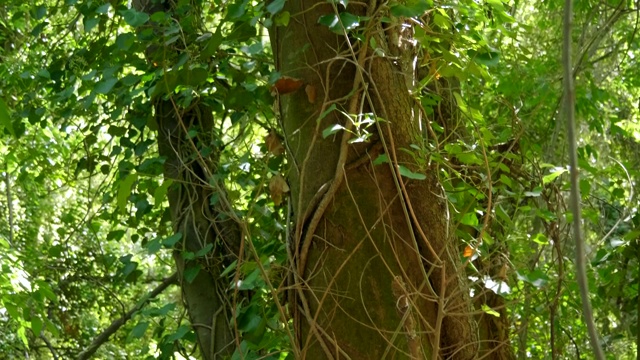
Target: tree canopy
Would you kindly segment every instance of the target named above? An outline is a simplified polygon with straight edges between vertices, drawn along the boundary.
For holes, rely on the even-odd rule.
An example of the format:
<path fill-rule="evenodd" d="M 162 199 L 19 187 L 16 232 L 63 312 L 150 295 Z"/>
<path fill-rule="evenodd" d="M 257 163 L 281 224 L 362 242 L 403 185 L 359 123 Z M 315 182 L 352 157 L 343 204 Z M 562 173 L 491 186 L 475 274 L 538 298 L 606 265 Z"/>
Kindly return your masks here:
<path fill-rule="evenodd" d="M 563 8 L 559 2 L 534 0 L 441 1 L 429 0 L 352 1 L 146 0 L 44 0 L 32 2 L 0 1 L 0 353 L 7 358 L 204 359 L 277 359 L 325 356 L 364 358 L 362 350 L 380 345 L 381 357 L 466 359 L 478 353 L 497 359 L 593 359 L 577 278 L 572 220 L 562 64 Z M 640 9 L 637 2 L 574 0 L 571 74 L 574 82 L 580 197 L 590 299 L 599 341 L 609 359 L 640 359 L 640 218 L 636 185 L 640 177 Z M 469 349 L 455 342 L 474 338 Z M 375 343 L 378 335 L 389 344 Z"/>

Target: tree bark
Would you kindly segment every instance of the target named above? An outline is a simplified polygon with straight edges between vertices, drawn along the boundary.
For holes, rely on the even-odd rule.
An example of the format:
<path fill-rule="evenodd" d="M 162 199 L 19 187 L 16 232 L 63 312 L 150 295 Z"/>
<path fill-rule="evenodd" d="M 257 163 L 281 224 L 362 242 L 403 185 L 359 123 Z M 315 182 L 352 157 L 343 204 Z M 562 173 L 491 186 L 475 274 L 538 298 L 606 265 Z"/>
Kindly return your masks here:
<path fill-rule="evenodd" d="M 337 14 L 338 9 L 321 1 L 287 1 L 285 8 L 292 16 L 288 26 L 272 28 L 270 33 L 278 70 L 284 75 L 302 80 L 307 88 L 315 89 L 319 95 L 315 102 L 303 91 L 279 96 L 279 108 L 292 166 L 289 174 L 296 231 L 291 241 L 297 292 L 293 311 L 300 353 L 310 359 L 349 357 L 354 359 L 421 358 L 471 359 L 477 355 L 478 339 L 463 269 L 448 222 L 448 210 L 445 196 L 433 170 L 419 159 L 420 153 L 407 151 L 423 142 L 414 111 L 414 104 L 408 88 L 412 75 L 408 56 L 384 56 L 411 51 L 396 41 L 402 26 L 386 26 L 379 20 L 385 10 L 374 5 L 349 5 L 349 13 L 370 16 L 363 42 L 333 32 L 318 23 L 319 16 Z M 354 126 L 355 114 L 373 113 L 377 122 L 366 129 Z M 323 138 L 322 131 L 336 123 L 349 130 Z M 353 143 L 348 141 L 365 132 L 371 134 L 367 142 Z M 426 179 L 413 180 L 400 174 L 401 165 L 403 173 L 426 174 Z M 374 165 L 374 160 L 385 155 L 389 163 Z M 332 104 L 338 109 L 323 117 Z M 378 44 L 376 50 L 369 48 L 372 43 Z"/>

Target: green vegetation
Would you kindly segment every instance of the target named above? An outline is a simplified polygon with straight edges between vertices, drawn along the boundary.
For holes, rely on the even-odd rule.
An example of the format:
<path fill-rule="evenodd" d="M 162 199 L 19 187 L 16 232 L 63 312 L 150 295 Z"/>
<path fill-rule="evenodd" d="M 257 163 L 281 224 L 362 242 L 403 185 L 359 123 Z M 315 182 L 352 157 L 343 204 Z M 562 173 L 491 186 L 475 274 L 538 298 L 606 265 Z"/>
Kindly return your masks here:
<path fill-rule="evenodd" d="M 580 294 L 570 206 L 570 160 L 563 93 L 563 9 L 559 1 L 472 1 L 398 0 L 382 1 L 116 0 L 0 1 L 0 357 L 8 359 L 481 359 L 594 359 Z M 638 2 L 574 0 L 571 38 L 580 198 L 588 280 L 595 327 L 607 359 L 640 359 L 640 219 L 637 183 L 640 179 L 640 11 Z"/>

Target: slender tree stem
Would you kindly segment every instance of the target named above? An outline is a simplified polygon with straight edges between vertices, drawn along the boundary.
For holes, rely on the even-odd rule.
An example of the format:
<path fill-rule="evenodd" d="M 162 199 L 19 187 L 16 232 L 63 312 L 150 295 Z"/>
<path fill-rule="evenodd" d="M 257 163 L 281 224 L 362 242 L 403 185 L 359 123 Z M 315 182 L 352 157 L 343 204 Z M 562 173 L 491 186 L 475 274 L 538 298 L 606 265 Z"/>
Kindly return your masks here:
<path fill-rule="evenodd" d="M 573 231 L 576 247 L 576 275 L 580 291 L 582 302 L 585 322 L 587 326 L 592 348 L 596 359 L 605 360 L 604 354 L 600 345 L 599 338 L 594 322 L 592 309 L 589 296 L 588 283 L 586 271 L 586 260 L 581 225 L 581 214 L 577 156 L 577 148 L 575 114 L 575 92 L 573 78 L 571 51 L 571 35 L 573 10 L 572 9 L 572 0 L 565 0 L 565 6 L 563 30 L 564 34 L 563 43 L 564 93 L 567 127 L 567 138 L 569 149 L 571 191 L 570 208 L 573 215 Z"/>

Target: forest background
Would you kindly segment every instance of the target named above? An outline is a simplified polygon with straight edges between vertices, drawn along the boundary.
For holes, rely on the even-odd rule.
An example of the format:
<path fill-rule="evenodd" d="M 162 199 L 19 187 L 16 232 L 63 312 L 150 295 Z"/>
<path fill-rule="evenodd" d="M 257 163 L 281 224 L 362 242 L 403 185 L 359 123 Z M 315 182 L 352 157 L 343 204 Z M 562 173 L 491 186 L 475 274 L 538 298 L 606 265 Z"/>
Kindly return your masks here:
<path fill-rule="evenodd" d="M 0 1 L 0 353 L 4 358 L 65 359 L 184 359 L 386 358 L 593 359 L 577 281 L 569 195 L 569 153 L 564 115 L 561 2 L 536 0 L 380 1 L 121 0 L 46 0 L 30 2 Z M 609 359 L 640 359 L 640 219 L 636 186 L 640 175 L 640 75 L 639 2 L 575 0 L 570 38 L 577 121 L 577 148 L 588 285 L 598 341 Z"/>

